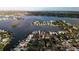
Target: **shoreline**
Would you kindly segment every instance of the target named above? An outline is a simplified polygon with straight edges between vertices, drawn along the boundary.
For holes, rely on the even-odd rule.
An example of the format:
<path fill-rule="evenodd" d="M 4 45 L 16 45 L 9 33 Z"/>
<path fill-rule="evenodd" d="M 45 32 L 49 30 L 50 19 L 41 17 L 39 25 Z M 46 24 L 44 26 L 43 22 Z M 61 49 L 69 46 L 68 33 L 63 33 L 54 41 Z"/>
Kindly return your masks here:
<path fill-rule="evenodd" d="M 0 51 L 4 51 L 5 47 L 9 44 L 10 44 L 11 40 L 12 40 L 12 36 L 10 32 L 9 34 L 9 32 L 4 30 L 0 30 Z"/>

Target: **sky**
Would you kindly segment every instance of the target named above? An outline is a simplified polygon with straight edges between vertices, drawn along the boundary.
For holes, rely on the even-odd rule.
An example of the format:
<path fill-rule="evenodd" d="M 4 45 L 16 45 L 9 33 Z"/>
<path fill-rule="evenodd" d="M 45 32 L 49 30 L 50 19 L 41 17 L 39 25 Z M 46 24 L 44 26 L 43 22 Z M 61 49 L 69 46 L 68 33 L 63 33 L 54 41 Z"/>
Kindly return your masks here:
<path fill-rule="evenodd" d="M 0 10 L 18 10 L 31 11 L 79 11 L 79 7 L 2 7 L 4 8 L 0 8 Z"/>

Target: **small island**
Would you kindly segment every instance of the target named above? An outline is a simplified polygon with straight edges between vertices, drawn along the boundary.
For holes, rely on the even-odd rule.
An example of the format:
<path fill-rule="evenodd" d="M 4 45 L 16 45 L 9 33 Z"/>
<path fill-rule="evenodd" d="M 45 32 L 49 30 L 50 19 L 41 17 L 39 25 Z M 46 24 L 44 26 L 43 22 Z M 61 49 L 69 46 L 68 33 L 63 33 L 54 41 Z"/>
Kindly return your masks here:
<path fill-rule="evenodd" d="M 16 28 L 17 26 L 17 24 L 12 24 L 11 26 L 12 28 Z"/>

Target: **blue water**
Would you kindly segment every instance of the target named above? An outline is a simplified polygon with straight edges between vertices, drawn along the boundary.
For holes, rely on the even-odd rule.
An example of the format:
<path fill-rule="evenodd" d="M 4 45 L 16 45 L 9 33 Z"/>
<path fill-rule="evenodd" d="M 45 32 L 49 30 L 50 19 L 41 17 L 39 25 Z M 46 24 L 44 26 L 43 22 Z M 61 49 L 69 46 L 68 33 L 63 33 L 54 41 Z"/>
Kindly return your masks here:
<path fill-rule="evenodd" d="M 0 29 L 8 30 L 9 31 L 13 33 L 15 37 L 14 38 L 12 41 L 9 49 L 15 47 L 19 40 L 22 40 L 29 34 L 33 31 L 38 30 L 50 31 L 54 31 L 61 30 L 61 29 L 56 27 L 42 26 L 33 26 L 32 23 L 33 21 L 40 20 L 41 21 L 42 20 L 47 21 L 54 20 L 52 21 L 59 20 L 65 20 L 65 21 L 70 23 L 74 25 L 75 24 L 79 24 L 79 18 L 72 18 L 62 17 L 58 17 L 44 16 L 23 16 L 21 17 L 25 19 L 19 20 L 12 20 L 0 21 Z M 11 25 L 13 24 L 17 24 L 17 27 L 13 28 Z"/>

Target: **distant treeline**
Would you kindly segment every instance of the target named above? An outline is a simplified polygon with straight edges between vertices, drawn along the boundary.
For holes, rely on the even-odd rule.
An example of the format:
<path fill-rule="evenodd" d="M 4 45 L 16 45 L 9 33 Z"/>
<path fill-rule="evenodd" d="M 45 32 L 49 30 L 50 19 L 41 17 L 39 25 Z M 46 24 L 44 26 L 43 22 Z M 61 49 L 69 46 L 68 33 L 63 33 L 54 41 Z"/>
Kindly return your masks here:
<path fill-rule="evenodd" d="M 35 11 L 30 11 L 30 13 L 29 11 L 27 15 L 31 15 L 40 16 L 50 16 L 63 17 L 68 17 L 75 18 L 79 18 L 79 12 L 77 11 L 48 11 L 50 12 L 46 11 L 48 12 L 44 11 L 37 11 L 39 12 Z"/>
<path fill-rule="evenodd" d="M 68 17 L 75 18 L 79 18 L 79 11 L 22 11 L 16 10 L 18 11 L 0 11 L 0 15 L 8 15 L 21 16 L 25 16 L 23 15 L 28 16 L 32 15 L 35 16 L 33 15 L 38 16 L 49 16 L 62 17 Z"/>

